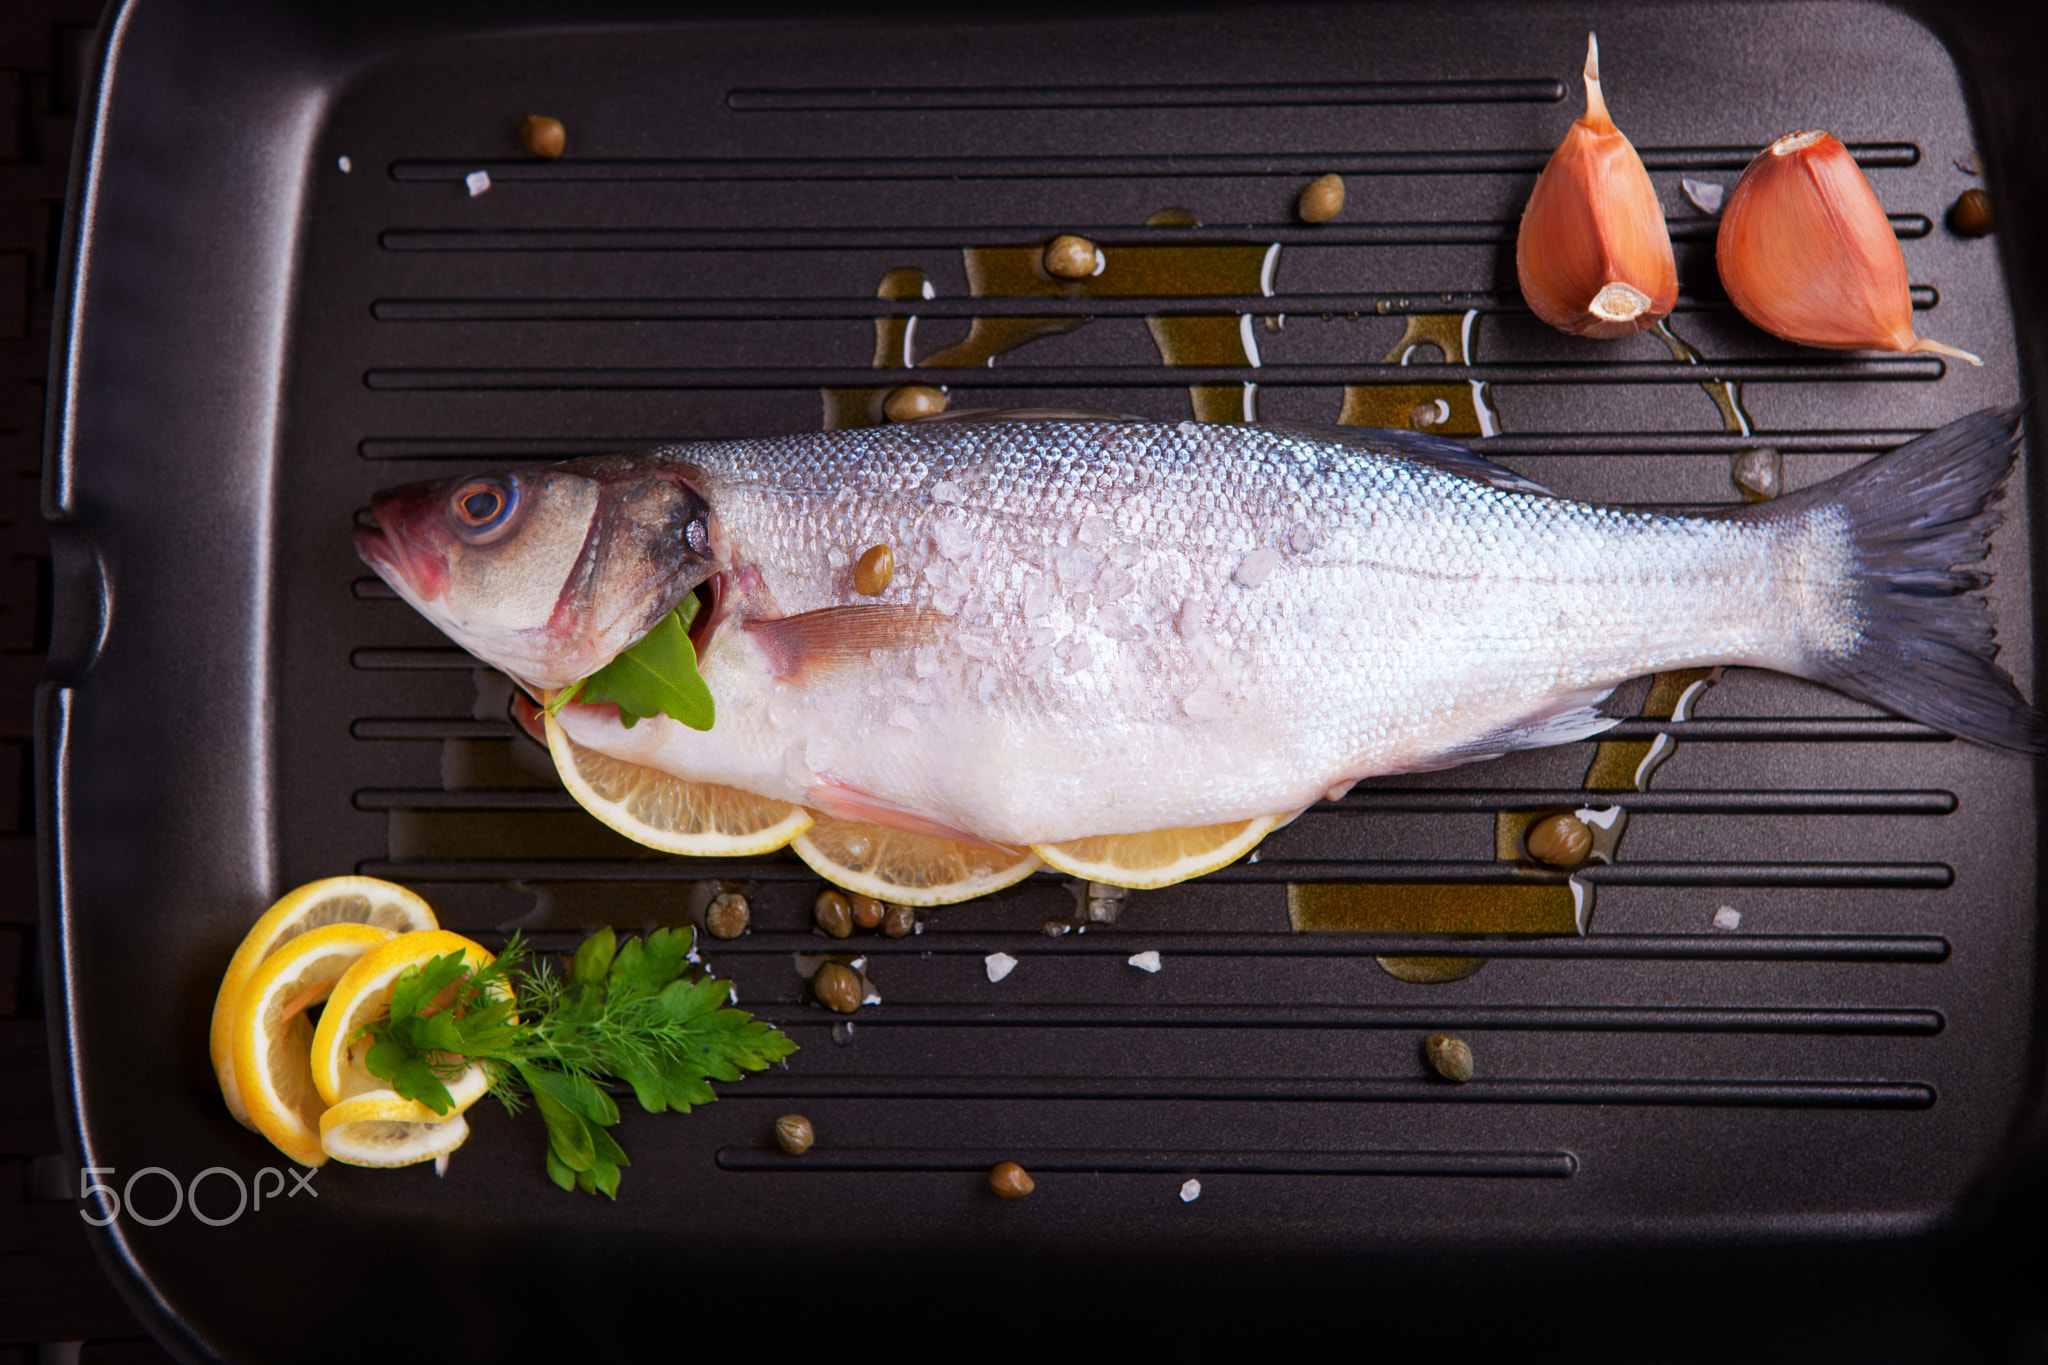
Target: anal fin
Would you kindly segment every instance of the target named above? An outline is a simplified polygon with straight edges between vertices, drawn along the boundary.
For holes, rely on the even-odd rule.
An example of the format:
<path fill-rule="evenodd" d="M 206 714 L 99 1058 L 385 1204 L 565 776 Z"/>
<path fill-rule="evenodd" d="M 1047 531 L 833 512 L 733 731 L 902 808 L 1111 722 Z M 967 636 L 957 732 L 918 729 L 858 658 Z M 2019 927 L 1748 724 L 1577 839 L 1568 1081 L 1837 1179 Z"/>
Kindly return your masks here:
<path fill-rule="evenodd" d="M 1494 758 L 1519 750 L 1578 742 L 1590 739 L 1619 723 L 1622 717 L 1604 714 L 1596 708 L 1612 691 L 1608 689 L 1594 693 L 1577 694 L 1564 700 L 1562 709 L 1553 709 L 1520 719 L 1398 770 L 1411 773 L 1433 771 Z"/>

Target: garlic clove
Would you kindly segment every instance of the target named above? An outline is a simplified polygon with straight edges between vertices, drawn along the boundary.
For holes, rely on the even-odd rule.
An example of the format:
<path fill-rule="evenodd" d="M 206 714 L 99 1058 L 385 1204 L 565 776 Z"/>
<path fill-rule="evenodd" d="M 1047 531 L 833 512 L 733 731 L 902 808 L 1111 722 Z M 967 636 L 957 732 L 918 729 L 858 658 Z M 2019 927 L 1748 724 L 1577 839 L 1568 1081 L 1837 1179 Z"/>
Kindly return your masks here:
<path fill-rule="evenodd" d="M 1677 296 L 1675 261 L 1661 205 L 1639 156 L 1608 115 L 1600 85 L 1597 38 L 1590 34 L 1584 73 L 1588 105 L 1586 114 L 1573 123 L 1537 181 L 1522 218 L 1516 249 L 1517 272 L 1525 300 L 1540 319 L 1570 334 L 1599 338 L 1623 337 L 1649 327 L 1672 310 Z"/>
<path fill-rule="evenodd" d="M 1815 129 L 1781 136 L 1751 161 L 1725 203 L 1716 243 L 1716 260 L 1723 285 L 1738 310 L 1760 328 L 1784 339 L 1821 348 L 1934 352 L 1981 364 L 1975 355 L 1915 336 L 1908 276 L 1902 250 L 1880 202 L 1847 148 L 1830 134 Z"/>

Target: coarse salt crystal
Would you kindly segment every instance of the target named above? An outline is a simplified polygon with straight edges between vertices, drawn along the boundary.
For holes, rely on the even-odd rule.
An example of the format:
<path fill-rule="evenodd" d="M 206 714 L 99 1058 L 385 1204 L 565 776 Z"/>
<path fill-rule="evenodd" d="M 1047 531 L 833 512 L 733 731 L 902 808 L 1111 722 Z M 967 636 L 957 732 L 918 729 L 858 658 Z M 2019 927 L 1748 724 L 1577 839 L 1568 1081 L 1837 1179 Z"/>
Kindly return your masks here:
<path fill-rule="evenodd" d="M 1681 182 L 1684 195 L 1693 205 L 1706 214 L 1718 214 L 1722 208 L 1725 194 L 1724 187 L 1716 183 L 1685 177 Z"/>
<path fill-rule="evenodd" d="M 342 155 L 338 159 L 337 165 L 341 172 L 349 174 L 352 170 L 352 161 L 350 157 L 346 155 Z"/>
<path fill-rule="evenodd" d="M 1094 661 L 1095 655 L 1091 647 L 1083 643 L 1075 646 L 1067 662 L 1068 673 L 1077 673 L 1085 669 Z"/>
<path fill-rule="evenodd" d="M 1154 949 L 1132 955 L 1127 960 L 1128 964 L 1148 973 L 1158 973 L 1161 969 L 1162 963 L 1160 953 Z"/>
<path fill-rule="evenodd" d="M 1018 964 L 1018 960 L 1006 953 L 997 952 L 985 956 L 985 967 L 988 980 L 992 983 L 1000 982 L 1010 974 Z"/>
<path fill-rule="evenodd" d="M 1228 709 L 1222 697 L 1212 690 L 1204 688 L 1195 691 L 1182 700 L 1181 705 L 1185 714 L 1196 720 L 1219 720 L 1228 715 Z"/>
<path fill-rule="evenodd" d="M 1199 1180 L 1191 1178 L 1183 1183 L 1180 1190 L 1180 1199 L 1187 1204 L 1193 1202 L 1200 1197 L 1202 1187 Z"/>
<path fill-rule="evenodd" d="M 888 724 L 911 731 L 918 730 L 918 720 L 913 710 L 907 704 L 895 708 L 889 713 Z"/>
<path fill-rule="evenodd" d="M 1093 516 L 1083 518 L 1077 531 L 1077 539 L 1085 545 L 1098 546 L 1107 542 L 1111 536 L 1112 529 L 1109 523 L 1102 518 Z"/>
<path fill-rule="evenodd" d="M 948 559 L 956 559 L 971 549 L 974 541 L 973 531 L 963 522 L 947 517 L 934 523 L 931 532 L 934 543 L 940 555 Z"/>
<path fill-rule="evenodd" d="M 1279 553 L 1270 549 L 1261 548 L 1253 550 L 1244 556 L 1236 571 L 1237 580 L 1248 588 L 1257 588 L 1263 583 L 1280 561 Z"/>
<path fill-rule="evenodd" d="M 1314 534 L 1306 525 L 1294 527 L 1290 534 L 1289 541 L 1290 548 L 1296 553 L 1306 553 L 1314 548 L 1315 541 Z"/>
<path fill-rule="evenodd" d="M 1196 423 L 1186 420 L 1179 422 L 1176 429 L 1179 433 L 1186 436 L 1194 436 L 1199 434 L 1199 428 Z"/>
<path fill-rule="evenodd" d="M 1740 913 L 1729 906 L 1718 907 L 1714 915 L 1712 923 L 1715 928 L 1725 930 L 1733 930 L 1739 928 L 1742 917 Z"/>
<path fill-rule="evenodd" d="M 965 495 L 964 490 L 957 484 L 949 480 L 940 479 L 931 486 L 930 495 L 934 501 L 944 503 L 958 503 L 964 501 Z"/>
<path fill-rule="evenodd" d="M 491 188 L 491 179 L 487 171 L 479 170 L 470 173 L 466 176 L 464 182 L 471 197 L 479 196 Z"/>

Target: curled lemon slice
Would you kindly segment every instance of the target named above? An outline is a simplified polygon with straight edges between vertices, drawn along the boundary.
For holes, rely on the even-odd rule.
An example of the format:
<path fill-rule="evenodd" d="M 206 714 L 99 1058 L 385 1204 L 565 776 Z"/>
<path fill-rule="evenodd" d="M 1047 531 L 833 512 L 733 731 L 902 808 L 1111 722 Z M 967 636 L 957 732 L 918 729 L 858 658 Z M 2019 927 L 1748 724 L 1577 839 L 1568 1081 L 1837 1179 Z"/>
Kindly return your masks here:
<path fill-rule="evenodd" d="M 564 785 L 581 806 L 600 821 L 635 842 L 666 852 L 697 856 L 748 856 L 778 850 L 810 826 L 813 816 L 803 808 L 720 785 L 691 782 L 585 748 L 571 740 L 554 716 L 544 716 L 548 746 Z"/>
<path fill-rule="evenodd" d="M 1273 815 L 1237 822 L 1135 834 L 1108 835 L 1034 846 L 1035 852 L 1051 867 L 1075 877 L 1131 889 L 1155 889 L 1211 872 L 1232 862 L 1256 846 L 1283 818 Z"/>
<path fill-rule="evenodd" d="M 339 923 L 309 931 L 290 940 L 261 963 L 241 993 L 230 1035 L 230 1051 L 239 1091 L 253 1126 L 296 1163 L 315 1167 L 328 1160 L 320 1145 L 318 1123 L 326 1106 L 312 1079 L 309 1050 L 314 1030 L 306 1016 L 307 1008 L 324 1000 L 352 964 L 395 936 L 387 929 L 367 924 Z"/>
<path fill-rule="evenodd" d="M 236 1118 L 247 1126 L 254 1127 L 236 1081 L 231 1053 L 231 1037 L 236 1008 L 246 987 L 259 965 L 282 945 L 314 929 L 337 923 L 369 924 L 398 933 L 438 927 L 436 917 L 427 903 L 406 888 L 374 878 L 350 875 L 320 880 L 301 886 L 278 900 L 252 927 L 231 959 L 216 999 L 209 1038 L 210 1056 L 226 1103 Z"/>
<path fill-rule="evenodd" d="M 443 1157 L 462 1145 L 469 1134 L 468 1125 L 460 1112 L 437 1120 L 430 1112 L 428 1122 L 412 1116 L 421 1107 L 387 1089 L 369 1091 L 330 1107 L 320 1118 L 319 1141 L 325 1156 L 349 1164 L 372 1167 L 395 1167 Z"/>
<path fill-rule="evenodd" d="M 381 944 L 357 960 L 335 984 L 310 1042 L 311 1078 L 322 1100 L 330 1106 L 369 1092 L 387 1089 L 389 1083 L 371 1074 L 362 1063 L 370 1040 L 356 1037 L 357 1031 L 384 1013 L 389 1004 L 392 985 L 404 970 L 456 951 L 473 970 L 489 965 L 494 957 L 479 944 L 451 932 L 436 929 L 406 933 Z M 490 1081 L 482 1066 L 473 1063 L 445 1082 L 455 1106 L 452 1113 L 459 1113 L 485 1094 Z M 414 1101 L 402 1101 L 414 1110 L 399 1117 L 430 1123 L 448 1117 Z"/>
<path fill-rule="evenodd" d="M 818 816 L 814 824 L 793 839 L 791 846 L 801 859 L 827 880 L 850 891 L 882 901 L 911 906 L 935 906 L 960 902 L 1001 889 L 1027 877 L 1042 864 L 1038 855 L 1030 850 L 989 849 L 870 824 Z"/>

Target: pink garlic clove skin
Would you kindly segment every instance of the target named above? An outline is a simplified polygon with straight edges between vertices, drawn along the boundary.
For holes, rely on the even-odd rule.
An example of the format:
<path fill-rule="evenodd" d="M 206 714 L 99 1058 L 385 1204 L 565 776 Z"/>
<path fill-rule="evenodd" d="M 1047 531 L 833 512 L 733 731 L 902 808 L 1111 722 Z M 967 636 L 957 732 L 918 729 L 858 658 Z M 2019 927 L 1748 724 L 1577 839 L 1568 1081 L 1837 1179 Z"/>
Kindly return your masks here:
<path fill-rule="evenodd" d="M 1672 310 L 1678 293 L 1675 266 L 1668 231 L 1655 189 L 1633 146 L 1608 117 L 1599 82 L 1597 43 L 1590 34 L 1585 70 L 1588 112 L 1571 126 L 1537 182 L 1523 215 L 1516 247 L 1517 274 L 1525 300 L 1540 319 L 1566 333 L 1593 338 L 1616 338 L 1647 329 Z"/>
<path fill-rule="evenodd" d="M 1716 244 L 1717 267 L 1732 302 L 1753 324 L 1778 337 L 1813 347 L 1938 353 L 1982 364 L 1973 354 L 1915 336 L 1905 259 L 1887 215 L 1848 149 L 1834 136 L 1816 129 L 1779 138 L 1752 161 L 1725 203 Z"/>

